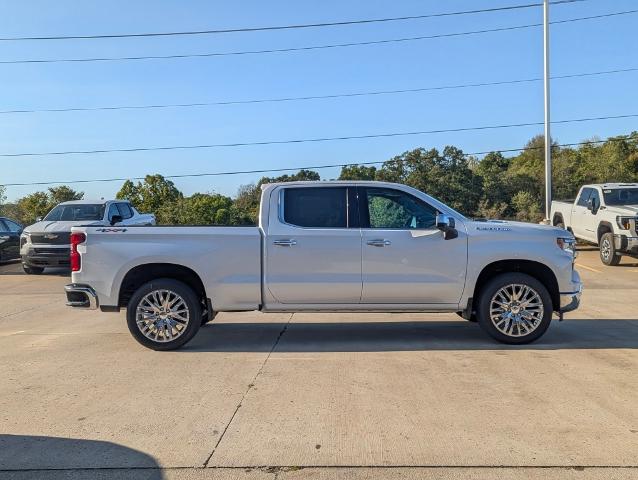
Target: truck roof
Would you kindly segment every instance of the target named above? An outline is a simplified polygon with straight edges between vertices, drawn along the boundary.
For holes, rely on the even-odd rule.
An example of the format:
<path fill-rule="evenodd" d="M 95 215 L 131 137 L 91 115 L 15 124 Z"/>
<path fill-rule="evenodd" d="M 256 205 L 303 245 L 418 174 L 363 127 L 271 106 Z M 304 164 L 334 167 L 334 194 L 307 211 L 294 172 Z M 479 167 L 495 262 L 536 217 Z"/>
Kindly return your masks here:
<path fill-rule="evenodd" d="M 277 182 L 262 184 L 262 189 L 269 187 L 283 186 L 306 185 L 317 185 L 321 186 L 330 185 L 346 185 L 391 186 L 406 186 L 401 184 L 389 182 L 365 180 L 366 181 L 358 180 L 328 180 L 326 181 L 321 180 L 317 181 L 303 181 L 281 182 Z"/>
<path fill-rule="evenodd" d="M 75 200 L 67 201 L 59 203 L 59 205 L 82 204 L 96 204 L 100 205 L 109 203 L 110 202 L 130 202 L 127 200 L 114 200 L 116 199 L 108 200 L 101 199 L 99 200 L 87 200 L 84 199 L 80 200 Z"/>
<path fill-rule="evenodd" d="M 606 189 L 614 189 L 630 187 L 634 187 L 638 188 L 638 183 L 604 183 L 602 184 L 590 184 L 582 186 L 584 187 L 598 187 Z"/>

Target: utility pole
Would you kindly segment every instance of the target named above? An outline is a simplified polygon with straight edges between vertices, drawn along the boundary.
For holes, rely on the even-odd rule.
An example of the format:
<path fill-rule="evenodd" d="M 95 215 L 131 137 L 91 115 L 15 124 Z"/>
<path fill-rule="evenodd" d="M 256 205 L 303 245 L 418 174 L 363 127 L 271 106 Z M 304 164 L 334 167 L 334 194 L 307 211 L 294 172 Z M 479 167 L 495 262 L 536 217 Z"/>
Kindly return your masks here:
<path fill-rule="evenodd" d="M 551 145 L 550 120 L 550 69 L 549 46 L 549 0 L 543 0 L 543 14 L 544 20 L 543 24 L 544 38 L 544 137 L 545 143 L 544 147 L 545 159 L 545 220 L 551 224 L 550 214 L 552 197 L 552 168 Z"/>

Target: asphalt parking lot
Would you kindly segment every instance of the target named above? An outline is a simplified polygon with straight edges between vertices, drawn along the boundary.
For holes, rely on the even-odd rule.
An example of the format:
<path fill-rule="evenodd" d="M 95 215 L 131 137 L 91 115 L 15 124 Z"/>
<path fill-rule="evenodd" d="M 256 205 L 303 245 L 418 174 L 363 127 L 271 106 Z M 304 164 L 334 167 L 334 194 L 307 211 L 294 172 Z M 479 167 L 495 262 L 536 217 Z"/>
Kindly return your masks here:
<path fill-rule="evenodd" d="M 593 249 L 584 249 L 577 260 L 586 287 L 581 309 L 552 324 L 548 332 L 537 344 L 515 347 L 493 343 L 476 326 L 453 315 L 390 314 L 221 314 L 183 350 L 162 353 L 144 349 L 129 336 L 123 315 L 72 310 L 64 306 L 62 287 L 69 280 L 65 272 L 49 272 L 41 276 L 23 276 L 19 263 L 0 265 L 0 479 L 42 478 L 245 479 L 411 478 L 474 479 L 561 478 L 638 478 L 638 260 L 625 259 L 619 267 L 604 267 Z"/>

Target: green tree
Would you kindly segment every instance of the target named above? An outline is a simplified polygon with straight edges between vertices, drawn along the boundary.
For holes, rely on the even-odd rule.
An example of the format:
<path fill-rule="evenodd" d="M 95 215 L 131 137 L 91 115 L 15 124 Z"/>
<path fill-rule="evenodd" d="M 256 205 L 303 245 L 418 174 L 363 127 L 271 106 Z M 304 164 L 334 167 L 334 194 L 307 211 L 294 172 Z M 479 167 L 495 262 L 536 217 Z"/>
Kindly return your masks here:
<path fill-rule="evenodd" d="M 65 185 L 54 187 L 50 187 L 48 190 L 48 195 L 49 203 L 52 208 L 60 203 L 68 201 L 79 200 L 83 199 L 84 195 L 84 192 L 79 192 Z"/>
<path fill-rule="evenodd" d="M 342 167 L 340 175 L 338 180 L 375 180 L 377 171 L 377 168 L 373 166 L 355 165 L 350 165 Z"/>
<path fill-rule="evenodd" d="M 20 220 L 23 224 L 27 225 L 35 223 L 37 218 L 45 216 L 50 209 L 50 203 L 47 193 L 39 191 L 25 196 L 21 198 L 17 201 L 17 207 L 20 213 Z"/>
<path fill-rule="evenodd" d="M 426 150 L 421 148 L 406 152 L 385 163 L 377 173 L 376 179 L 409 185 L 433 196 L 460 211 L 469 215 L 473 215 L 477 212 L 482 192 L 482 180 L 480 176 L 474 173 L 470 167 L 469 160 L 459 148 L 448 146 L 441 153 L 436 149 Z"/>
<path fill-rule="evenodd" d="M 146 176 L 143 182 L 138 182 L 135 184 L 129 180 L 125 181 L 121 188 L 116 195 L 116 199 L 128 199 L 140 212 L 158 214 L 160 208 L 183 198 L 183 194 L 177 189 L 172 181 L 165 179 L 162 175 L 156 174 Z"/>
<path fill-rule="evenodd" d="M 500 152 L 491 152 L 484 157 L 474 168 L 475 173 L 481 177 L 483 188 L 483 194 L 478 207 L 478 214 L 483 217 L 488 218 L 501 218 L 509 213 L 513 214 L 513 209 L 508 206 L 511 199 L 511 193 L 507 179 L 507 173 L 510 163 L 510 159 L 505 158 Z"/>
<path fill-rule="evenodd" d="M 181 198 L 162 206 L 157 213 L 157 221 L 161 224 L 211 225 L 230 225 L 230 213 L 233 202 L 231 198 L 217 194 L 207 194 L 197 193 L 190 197 Z"/>

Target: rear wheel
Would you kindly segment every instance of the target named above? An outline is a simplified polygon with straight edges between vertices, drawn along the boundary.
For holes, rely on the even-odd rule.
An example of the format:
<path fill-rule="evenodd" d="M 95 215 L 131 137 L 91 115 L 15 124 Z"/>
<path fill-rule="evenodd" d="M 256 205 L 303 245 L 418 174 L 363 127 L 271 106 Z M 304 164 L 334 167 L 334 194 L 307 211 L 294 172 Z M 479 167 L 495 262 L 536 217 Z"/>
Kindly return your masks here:
<path fill-rule="evenodd" d="M 184 283 L 171 279 L 157 279 L 142 285 L 132 296 L 127 307 L 127 322 L 129 330 L 135 339 L 145 347 L 155 350 L 173 350 L 179 348 L 192 339 L 200 328 L 202 311 L 198 298 L 194 291 Z"/>
<path fill-rule="evenodd" d="M 621 259 L 621 255 L 618 255 L 615 246 L 614 238 L 612 232 L 607 232 L 602 235 L 599 246 L 600 250 L 600 258 L 603 264 L 610 266 L 615 266 L 619 264 Z"/>
<path fill-rule="evenodd" d="M 495 339 L 503 343 L 512 344 L 524 344 L 532 342 L 541 337 L 549 326 L 553 309 L 550 295 L 545 286 L 535 278 L 523 273 L 506 273 L 497 276 L 488 282 L 479 295 L 477 313 L 478 322 L 482 329 Z"/>
<path fill-rule="evenodd" d="M 23 264 L 23 271 L 27 274 L 33 274 L 38 275 L 43 273 L 44 269 L 43 267 L 38 267 L 30 266 Z"/>

